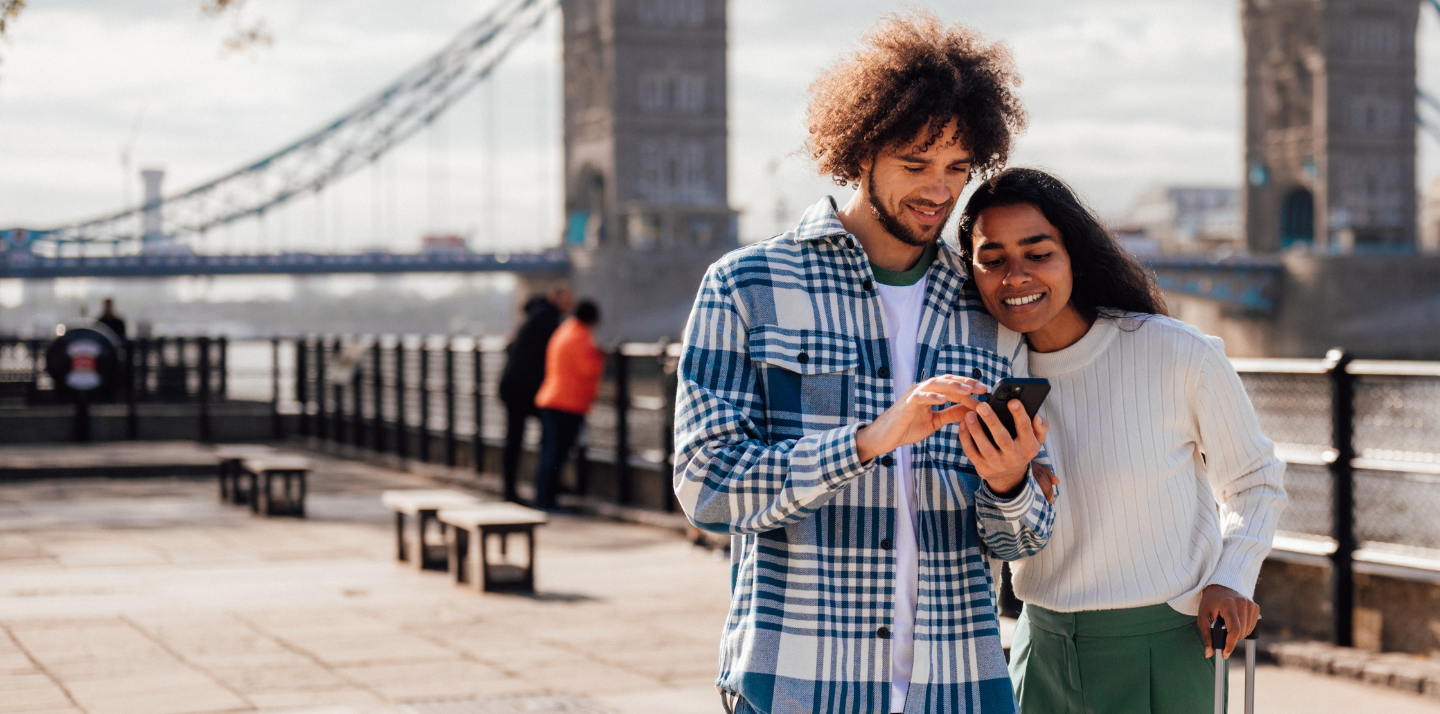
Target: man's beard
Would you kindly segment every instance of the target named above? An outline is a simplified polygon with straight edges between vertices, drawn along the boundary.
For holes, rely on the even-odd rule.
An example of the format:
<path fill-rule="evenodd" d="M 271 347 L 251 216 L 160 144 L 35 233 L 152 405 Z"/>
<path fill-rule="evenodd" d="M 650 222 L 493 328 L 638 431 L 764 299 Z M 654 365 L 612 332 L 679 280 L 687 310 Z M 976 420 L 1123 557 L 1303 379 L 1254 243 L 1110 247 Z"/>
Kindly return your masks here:
<path fill-rule="evenodd" d="M 891 213 L 883 206 L 878 197 L 880 192 L 875 179 L 873 165 L 868 175 L 868 202 L 877 221 L 889 234 L 907 245 L 918 247 L 925 247 L 937 242 L 940 234 L 944 227 L 953 208 L 953 203 L 945 209 L 942 218 L 928 235 L 913 230 L 902 223 L 898 216 Z M 910 202 L 920 208 L 931 208 L 939 210 L 943 206 L 925 202 L 915 202 Z"/>

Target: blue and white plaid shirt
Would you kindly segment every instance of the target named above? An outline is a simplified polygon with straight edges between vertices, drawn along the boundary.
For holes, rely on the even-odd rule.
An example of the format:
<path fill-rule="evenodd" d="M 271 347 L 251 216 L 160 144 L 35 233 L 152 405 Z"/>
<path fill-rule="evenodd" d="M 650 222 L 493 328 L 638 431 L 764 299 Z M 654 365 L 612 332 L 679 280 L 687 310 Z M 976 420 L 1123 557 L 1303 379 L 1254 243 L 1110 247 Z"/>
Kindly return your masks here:
<path fill-rule="evenodd" d="M 731 252 L 708 270 L 689 321 L 680 368 L 676 418 L 675 491 L 690 521 L 703 530 L 732 535 L 731 610 L 722 638 L 718 685 L 769 714 L 801 712 L 890 713 L 891 639 L 896 565 L 892 543 L 896 504 L 895 465 L 889 455 L 861 463 L 855 433 L 895 402 L 883 312 L 869 262 L 828 198 L 809 208 L 795 231 Z M 919 556 L 912 681 L 903 711 L 1014 713 L 1016 706 L 1002 653 L 989 558 L 1016 560 L 1039 552 L 1049 537 L 1055 513 L 1031 477 L 1019 495 L 1005 502 L 986 488 L 962 450 L 955 424 L 913 446 Z M 1023 340 L 994 321 L 974 294 L 962 290 L 966 279 L 958 253 L 944 244 L 930 271 L 916 355 L 916 382 L 942 373 L 973 377 L 993 387 L 1002 377 L 1027 375 Z"/>

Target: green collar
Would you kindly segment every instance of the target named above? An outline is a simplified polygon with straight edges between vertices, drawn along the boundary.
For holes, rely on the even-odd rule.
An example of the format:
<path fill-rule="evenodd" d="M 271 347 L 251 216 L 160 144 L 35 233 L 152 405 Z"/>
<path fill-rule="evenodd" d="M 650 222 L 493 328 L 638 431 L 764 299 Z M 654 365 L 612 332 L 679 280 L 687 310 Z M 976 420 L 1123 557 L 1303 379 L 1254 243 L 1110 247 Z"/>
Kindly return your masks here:
<path fill-rule="evenodd" d="M 938 255 L 938 244 L 932 243 L 926 247 L 917 263 L 909 269 L 904 271 L 893 271 L 882 268 L 872 262 L 871 267 L 876 280 L 882 285 L 902 287 L 914 285 L 924 276 Z"/>

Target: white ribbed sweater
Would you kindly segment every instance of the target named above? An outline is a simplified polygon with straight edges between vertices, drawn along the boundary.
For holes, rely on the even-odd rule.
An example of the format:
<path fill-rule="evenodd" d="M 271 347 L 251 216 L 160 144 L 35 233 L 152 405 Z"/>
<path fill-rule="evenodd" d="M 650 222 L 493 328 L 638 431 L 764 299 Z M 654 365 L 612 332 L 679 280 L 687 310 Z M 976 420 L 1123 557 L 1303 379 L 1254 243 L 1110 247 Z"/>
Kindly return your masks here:
<path fill-rule="evenodd" d="M 1052 422 L 1046 445 L 1061 480 L 1054 531 L 1044 551 L 1016 564 L 1015 589 L 1020 599 L 1060 612 L 1138 607 L 1167 602 L 1181 613 L 1196 615 L 1203 587 L 1219 583 L 1250 598 L 1286 500 L 1282 484 L 1284 466 L 1263 434 L 1242 383 L 1224 353 L 1223 343 L 1180 321 L 1161 316 L 1116 318 L 1098 320 L 1078 343 L 1052 353 L 1029 352 L 1030 374 L 1049 379 L 1053 388 L 1041 412 Z"/>

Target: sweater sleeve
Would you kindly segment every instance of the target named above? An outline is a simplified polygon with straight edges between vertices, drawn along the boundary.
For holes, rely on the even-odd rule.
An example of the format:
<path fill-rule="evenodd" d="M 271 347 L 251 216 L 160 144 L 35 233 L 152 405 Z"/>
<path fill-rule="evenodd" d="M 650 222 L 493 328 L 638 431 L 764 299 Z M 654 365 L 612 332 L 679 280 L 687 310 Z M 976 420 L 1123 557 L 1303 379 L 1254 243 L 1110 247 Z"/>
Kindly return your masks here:
<path fill-rule="evenodd" d="M 1273 442 L 1263 435 L 1252 404 L 1237 373 L 1224 354 L 1218 339 L 1212 339 L 1202 357 L 1193 400 L 1201 452 L 1205 458 L 1205 470 L 1219 508 L 1222 548 L 1218 565 L 1208 584 L 1220 584 L 1252 599 L 1261 564 L 1271 548 L 1279 517 L 1288 500 L 1283 485 L 1284 462 L 1275 455 Z"/>
<path fill-rule="evenodd" d="M 1001 560 L 1014 561 L 1031 556 L 1044 548 L 1052 532 L 1055 516 L 1055 508 L 1045 497 L 1034 477 L 1027 474 L 1020 493 L 1009 499 L 999 498 L 983 480 L 975 495 L 977 530 L 991 557 Z M 1002 327 L 1000 338 L 1002 353 L 1010 353 L 1011 369 L 1009 376 L 1019 378 L 1030 378 L 1027 347 L 1023 337 Z M 1053 469 L 1053 465 L 1043 445 L 1035 461 Z M 998 567 L 993 566 L 993 572 L 998 573 Z"/>

